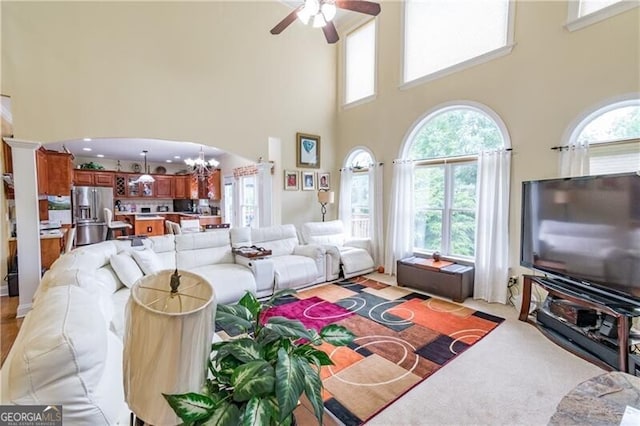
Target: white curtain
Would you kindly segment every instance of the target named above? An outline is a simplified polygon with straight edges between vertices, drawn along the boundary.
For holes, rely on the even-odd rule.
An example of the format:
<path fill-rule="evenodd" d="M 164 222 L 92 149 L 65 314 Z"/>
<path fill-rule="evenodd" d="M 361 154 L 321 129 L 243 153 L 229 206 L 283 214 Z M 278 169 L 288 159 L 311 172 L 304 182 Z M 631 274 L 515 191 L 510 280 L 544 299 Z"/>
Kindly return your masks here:
<path fill-rule="evenodd" d="M 261 162 L 255 165 L 257 166 L 258 207 L 259 227 L 272 226 L 272 200 L 273 188 L 271 170 L 273 165 L 269 162 Z"/>
<path fill-rule="evenodd" d="M 368 171 L 369 183 L 369 236 L 371 240 L 375 265 L 381 265 L 383 260 L 383 253 L 384 241 L 382 220 L 383 206 L 383 163 L 370 164 Z"/>
<path fill-rule="evenodd" d="M 385 261 L 385 273 L 390 274 L 396 274 L 396 261 L 409 256 L 413 254 L 413 169 L 414 169 L 412 160 L 395 160 L 393 168 L 393 182 L 389 212 L 389 219 L 386 238 Z"/>
<path fill-rule="evenodd" d="M 351 203 L 351 194 L 352 170 L 348 168 L 341 169 L 339 202 L 338 209 L 338 217 L 343 223 L 346 235 L 351 235 L 352 208 Z"/>
<path fill-rule="evenodd" d="M 474 298 L 493 302 L 506 303 L 507 299 L 509 256 L 508 244 L 510 168 L 511 152 L 504 150 L 480 153 L 478 160 L 478 208 L 476 232 Z"/>
<path fill-rule="evenodd" d="M 565 177 L 584 176 L 589 174 L 589 147 L 588 143 L 577 143 L 566 147 L 561 148 L 559 159 L 560 176 Z"/>

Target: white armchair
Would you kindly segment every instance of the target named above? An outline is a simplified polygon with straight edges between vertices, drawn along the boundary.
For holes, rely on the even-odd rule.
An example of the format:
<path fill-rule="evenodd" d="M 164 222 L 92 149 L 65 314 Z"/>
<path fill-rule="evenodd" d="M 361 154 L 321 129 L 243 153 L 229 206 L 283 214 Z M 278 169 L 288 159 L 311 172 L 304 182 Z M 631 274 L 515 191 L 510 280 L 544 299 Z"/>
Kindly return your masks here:
<path fill-rule="evenodd" d="M 326 281 L 338 279 L 341 270 L 345 279 L 372 272 L 375 268 L 372 252 L 371 240 L 350 238 L 345 234 L 343 222 L 338 220 L 323 222 L 312 222 L 304 223 L 301 227 L 301 239 L 306 244 L 317 244 L 325 248 L 327 252 L 326 271 Z"/>

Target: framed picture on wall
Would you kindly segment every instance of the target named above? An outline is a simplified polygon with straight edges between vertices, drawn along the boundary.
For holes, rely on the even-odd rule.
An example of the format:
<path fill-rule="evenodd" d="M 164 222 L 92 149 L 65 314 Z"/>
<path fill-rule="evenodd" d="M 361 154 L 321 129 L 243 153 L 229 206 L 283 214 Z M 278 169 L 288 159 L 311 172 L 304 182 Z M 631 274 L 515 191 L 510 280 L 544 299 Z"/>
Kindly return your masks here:
<path fill-rule="evenodd" d="M 298 190 L 299 188 L 298 175 L 299 177 L 298 171 L 293 171 L 285 170 L 284 173 L 284 189 L 287 190 Z"/>
<path fill-rule="evenodd" d="M 301 179 L 302 179 L 302 190 L 315 190 L 315 173 L 313 172 L 307 172 L 303 171 Z"/>
<path fill-rule="evenodd" d="M 297 133 L 296 136 L 297 167 L 304 168 L 320 168 L 320 136 L 301 133 Z"/>
<path fill-rule="evenodd" d="M 318 173 L 318 189 L 321 190 L 329 190 L 330 188 L 330 173 Z"/>

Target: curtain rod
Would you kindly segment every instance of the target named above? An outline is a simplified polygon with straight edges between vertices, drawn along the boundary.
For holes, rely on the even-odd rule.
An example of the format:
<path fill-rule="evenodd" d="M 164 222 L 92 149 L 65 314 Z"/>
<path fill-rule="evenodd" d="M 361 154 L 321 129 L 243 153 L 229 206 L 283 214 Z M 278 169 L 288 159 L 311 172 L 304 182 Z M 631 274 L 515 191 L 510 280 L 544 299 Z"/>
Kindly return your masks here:
<path fill-rule="evenodd" d="M 589 143 L 590 147 L 607 146 L 620 145 L 636 143 L 640 143 L 640 138 L 631 138 L 629 139 L 615 140 L 603 142 L 597 142 Z M 552 150 L 558 150 L 562 151 L 564 149 L 568 149 L 575 145 L 563 145 L 561 146 L 556 146 L 549 148 Z"/>

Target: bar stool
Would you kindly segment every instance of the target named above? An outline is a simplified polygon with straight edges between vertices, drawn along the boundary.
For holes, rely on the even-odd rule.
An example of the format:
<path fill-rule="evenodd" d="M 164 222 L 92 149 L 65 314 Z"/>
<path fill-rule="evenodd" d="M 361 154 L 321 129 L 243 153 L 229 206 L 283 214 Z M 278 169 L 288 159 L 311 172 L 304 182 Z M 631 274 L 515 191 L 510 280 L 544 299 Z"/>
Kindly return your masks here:
<path fill-rule="evenodd" d="M 114 238 L 114 232 L 120 231 L 122 236 L 127 235 L 127 228 L 133 228 L 132 225 L 123 221 L 113 221 L 113 214 L 111 210 L 107 208 L 104 208 L 107 226 L 107 232 L 106 239 L 108 240 Z"/>

